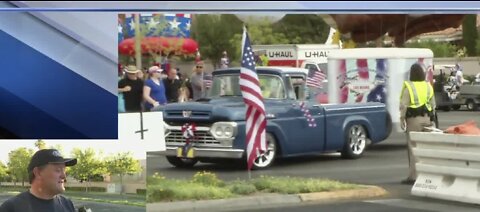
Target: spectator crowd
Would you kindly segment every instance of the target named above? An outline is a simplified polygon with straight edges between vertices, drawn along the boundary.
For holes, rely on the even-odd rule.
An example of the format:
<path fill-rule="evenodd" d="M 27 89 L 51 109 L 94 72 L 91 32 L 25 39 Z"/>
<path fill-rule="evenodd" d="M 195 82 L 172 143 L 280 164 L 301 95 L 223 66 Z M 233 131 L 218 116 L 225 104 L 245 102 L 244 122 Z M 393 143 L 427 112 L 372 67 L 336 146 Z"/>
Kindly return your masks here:
<path fill-rule="evenodd" d="M 166 104 L 179 102 L 194 101 L 205 97 L 208 90 L 211 84 L 211 78 L 208 74 L 204 73 L 204 65 L 203 61 L 197 61 L 190 78 L 185 74 L 179 73 L 179 68 L 171 68 L 167 71 L 162 69 L 158 66 L 152 66 L 143 71 L 132 65 L 128 65 L 119 71 L 118 92 L 118 108 L 119 112 L 157 111 L 162 109 Z"/>

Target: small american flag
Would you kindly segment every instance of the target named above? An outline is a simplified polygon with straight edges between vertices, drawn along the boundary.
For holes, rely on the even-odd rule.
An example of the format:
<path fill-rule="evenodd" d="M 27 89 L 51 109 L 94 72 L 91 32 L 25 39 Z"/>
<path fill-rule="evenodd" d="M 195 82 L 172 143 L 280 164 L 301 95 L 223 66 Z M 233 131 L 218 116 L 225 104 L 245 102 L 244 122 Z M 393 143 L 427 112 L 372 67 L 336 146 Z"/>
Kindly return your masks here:
<path fill-rule="evenodd" d="M 203 77 L 203 82 L 206 89 L 209 89 L 211 87 L 212 83 L 212 79 L 213 79 L 212 75 L 208 74 L 204 74 Z"/>
<path fill-rule="evenodd" d="M 247 107 L 246 118 L 246 142 L 247 158 L 248 170 L 251 170 L 253 164 L 261 152 L 266 152 L 266 134 L 265 130 L 266 126 L 266 119 L 264 103 L 255 66 L 254 55 L 250 43 L 246 28 L 244 27 L 242 42 L 242 56 L 240 78 L 239 82 L 242 95 Z"/>
<path fill-rule="evenodd" d="M 323 80 L 325 80 L 326 76 L 325 74 L 320 71 L 322 70 L 310 69 L 309 68 L 307 79 L 307 86 L 319 88 L 321 89 Z"/>

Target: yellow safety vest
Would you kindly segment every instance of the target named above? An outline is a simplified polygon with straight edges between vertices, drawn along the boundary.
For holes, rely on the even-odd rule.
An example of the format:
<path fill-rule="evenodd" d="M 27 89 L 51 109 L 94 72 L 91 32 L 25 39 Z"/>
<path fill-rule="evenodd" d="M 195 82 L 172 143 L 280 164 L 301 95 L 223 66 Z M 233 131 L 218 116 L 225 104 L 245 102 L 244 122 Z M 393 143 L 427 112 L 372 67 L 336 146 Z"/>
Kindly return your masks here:
<path fill-rule="evenodd" d="M 418 108 L 424 105 L 427 107 L 428 111 L 432 111 L 432 107 L 429 103 L 430 99 L 433 97 L 434 93 L 433 88 L 430 83 L 429 83 L 425 81 L 417 82 L 405 81 L 403 86 L 402 93 L 403 94 L 404 89 L 407 88 L 409 92 L 410 100 L 410 104 L 409 108 Z"/>

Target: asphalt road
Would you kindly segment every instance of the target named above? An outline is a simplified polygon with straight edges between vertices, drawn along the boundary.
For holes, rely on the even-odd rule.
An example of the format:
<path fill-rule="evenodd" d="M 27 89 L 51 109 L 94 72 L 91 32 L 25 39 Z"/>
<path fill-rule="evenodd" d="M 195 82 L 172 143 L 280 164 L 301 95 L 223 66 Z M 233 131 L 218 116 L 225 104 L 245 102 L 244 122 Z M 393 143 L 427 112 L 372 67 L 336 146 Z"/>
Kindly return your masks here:
<path fill-rule="evenodd" d="M 388 139 L 369 148 L 362 158 L 355 160 L 347 160 L 341 159 L 339 154 L 318 155 L 278 160 L 273 166 L 266 170 L 252 172 L 252 178 L 262 175 L 281 176 L 293 176 L 323 178 L 328 178 L 347 182 L 382 186 L 389 191 L 390 195 L 381 199 L 367 200 L 353 200 L 347 202 L 324 204 L 307 204 L 288 206 L 282 206 L 281 211 L 320 211 L 424 211 L 444 211 L 446 205 L 457 205 L 449 211 L 457 211 L 480 210 L 480 208 L 465 204 L 415 197 L 410 195 L 411 186 L 399 184 L 408 175 L 408 162 L 405 135 L 401 133 L 393 133 Z M 196 172 L 205 170 L 215 172 L 222 180 L 248 179 L 248 173 L 234 164 L 217 164 L 199 163 L 191 169 L 180 169 L 172 167 L 164 157 L 147 154 L 147 173 L 150 175 L 157 172 L 169 178 L 191 178 Z M 480 111 L 454 111 L 448 112 L 438 111 L 439 124 L 441 129 L 470 120 L 475 120 L 480 126 Z M 258 210 L 260 211 L 272 210 L 270 209 Z"/>

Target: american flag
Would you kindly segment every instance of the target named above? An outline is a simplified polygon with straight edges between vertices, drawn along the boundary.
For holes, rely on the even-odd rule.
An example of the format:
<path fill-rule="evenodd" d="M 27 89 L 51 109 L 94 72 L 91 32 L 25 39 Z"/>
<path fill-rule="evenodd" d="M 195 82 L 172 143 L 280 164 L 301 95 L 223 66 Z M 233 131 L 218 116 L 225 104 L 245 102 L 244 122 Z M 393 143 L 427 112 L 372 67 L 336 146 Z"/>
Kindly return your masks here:
<path fill-rule="evenodd" d="M 266 126 L 266 119 L 264 103 L 259 84 L 258 76 L 255 68 L 254 55 L 250 43 L 246 28 L 244 28 L 242 43 L 242 57 L 240 77 L 240 87 L 242 95 L 247 107 L 246 116 L 246 142 L 247 158 L 248 170 L 251 170 L 253 164 L 261 152 L 266 152 L 266 134 L 265 130 Z"/>
<path fill-rule="evenodd" d="M 152 36 L 179 37 L 188 38 L 190 37 L 191 17 L 191 14 L 164 14 L 161 17 L 160 14 L 140 14 L 140 24 L 149 30 L 146 34 L 147 37 Z M 127 34 L 130 38 L 135 36 L 135 22 L 133 14 L 126 14 L 125 22 L 123 27 L 127 28 Z M 163 30 L 156 30 L 160 28 Z"/>
<path fill-rule="evenodd" d="M 313 69 L 309 69 L 307 79 L 307 86 L 319 88 L 321 88 L 323 80 L 325 80 L 326 76 L 326 75 L 319 70 Z"/>

